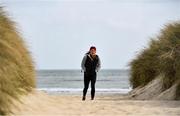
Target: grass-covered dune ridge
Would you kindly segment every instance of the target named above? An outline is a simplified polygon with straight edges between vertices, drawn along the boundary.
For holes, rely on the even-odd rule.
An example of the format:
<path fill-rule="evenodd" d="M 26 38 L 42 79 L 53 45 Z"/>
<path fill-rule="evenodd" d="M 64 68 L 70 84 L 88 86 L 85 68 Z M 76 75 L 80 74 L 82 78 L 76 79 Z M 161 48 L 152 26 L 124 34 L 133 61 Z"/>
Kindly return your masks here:
<path fill-rule="evenodd" d="M 180 97 L 180 21 L 178 21 L 173 23 L 165 25 L 163 30 L 162 28 L 159 35 L 155 38 L 152 38 L 147 48 L 143 49 L 137 56 L 130 64 L 131 68 L 131 72 L 130 83 L 131 84 L 133 88 L 142 87 L 146 86 L 148 83 L 157 78 L 161 76 L 158 75 L 163 75 L 161 80 L 162 86 L 161 92 L 165 91 L 170 88 L 174 85 L 176 85 L 175 99 L 179 99 Z"/>
<path fill-rule="evenodd" d="M 18 100 L 19 97 L 23 94 L 30 92 L 35 86 L 35 72 L 32 60 L 30 54 L 26 48 L 25 44 L 15 26 L 15 23 L 11 20 L 10 19 L 5 12 L 4 12 L 2 7 L 0 7 L 0 81 L 0 114 L 7 114 L 11 112 L 11 108 L 13 99 Z"/>

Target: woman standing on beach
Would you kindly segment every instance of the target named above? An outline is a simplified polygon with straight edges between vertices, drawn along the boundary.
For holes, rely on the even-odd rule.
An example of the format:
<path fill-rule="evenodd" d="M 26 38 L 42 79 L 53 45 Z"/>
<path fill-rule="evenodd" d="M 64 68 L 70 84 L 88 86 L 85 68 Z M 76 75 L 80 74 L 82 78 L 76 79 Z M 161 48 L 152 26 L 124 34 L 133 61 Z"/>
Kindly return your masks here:
<path fill-rule="evenodd" d="M 82 69 L 84 72 L 84 84 L 83 95 L 82 100 L 85 100 L 86 98 L 86 94 L 89 87 L 89 83 L 91 82 L 91 100 L 94 100 L 95 92 L 96 75 L 96 74 L 100 69 L 101 65 L 100 58 L 99 58 L 97 54 L 96 56 L 96 47 L 92 46 L 91 48 L 90 46 L 90 49 L 88 53 L 87 52 L 83 58 L 81 65 Z"/>

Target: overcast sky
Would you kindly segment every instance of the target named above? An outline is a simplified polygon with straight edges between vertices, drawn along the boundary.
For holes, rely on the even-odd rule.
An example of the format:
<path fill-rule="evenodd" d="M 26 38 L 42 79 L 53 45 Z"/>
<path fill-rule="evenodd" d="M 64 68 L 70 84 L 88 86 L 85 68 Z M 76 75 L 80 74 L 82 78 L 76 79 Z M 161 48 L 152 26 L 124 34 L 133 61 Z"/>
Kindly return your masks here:
<path fill-rule="evenodd" d="M 18 23 L 18 27 L 27 44 L 36 64 L 36 69 L 80 69 L 80 64 L 83 56 L 88 51 L 90 46 L 93 45 L 97 47 L 97 53 L 100 57 L 102 62 L 102 69 L 123 69 L 128 68 L 128 63 L 134 58 L 138 51 L 146 46 L 151 37 L 155 37 L 164 24 L 174 21 L 180 20 L 180 0 L 1 0 L 1 3 L 9 13 L 10 16 Z"/>

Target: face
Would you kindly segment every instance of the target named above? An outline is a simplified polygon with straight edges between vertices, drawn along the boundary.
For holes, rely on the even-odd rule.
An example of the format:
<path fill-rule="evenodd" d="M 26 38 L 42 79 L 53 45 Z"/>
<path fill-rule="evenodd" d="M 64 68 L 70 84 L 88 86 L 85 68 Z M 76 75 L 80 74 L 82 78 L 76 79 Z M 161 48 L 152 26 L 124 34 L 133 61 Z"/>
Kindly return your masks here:
<path fill-rule="evenodd" d="M 91 55 L 96 55 L 96 50 L 95 49 L 91 49 L 90 52 Z"/>

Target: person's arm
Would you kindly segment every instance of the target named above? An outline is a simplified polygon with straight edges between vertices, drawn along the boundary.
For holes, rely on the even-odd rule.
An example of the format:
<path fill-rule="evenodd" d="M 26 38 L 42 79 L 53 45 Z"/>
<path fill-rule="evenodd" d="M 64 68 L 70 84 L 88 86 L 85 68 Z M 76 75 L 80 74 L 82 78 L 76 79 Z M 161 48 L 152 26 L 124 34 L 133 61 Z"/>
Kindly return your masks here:
<path fill-rule="evenodd" d="M 96 68 L 96 72 L 98 72 L 100 70 L 101 66 L 101 61 L 98 55 L 98 62 Z"/>
<path fill-rule="evenodd" d="M 87 55 L 85 55 L 82 60 L 81 65 L 82 71 L 85 72 L 86 71 L 85 64 L 87 57 Z"/>

